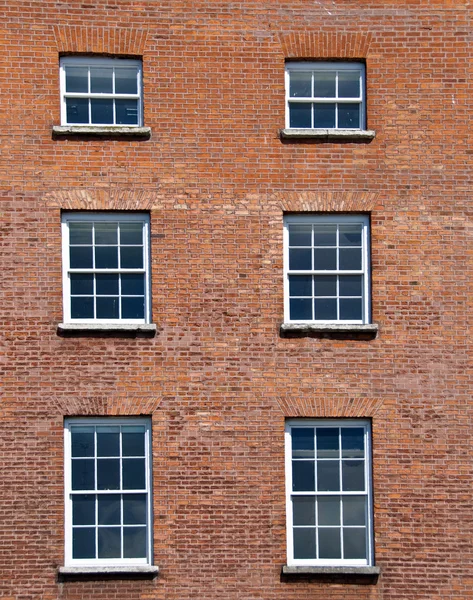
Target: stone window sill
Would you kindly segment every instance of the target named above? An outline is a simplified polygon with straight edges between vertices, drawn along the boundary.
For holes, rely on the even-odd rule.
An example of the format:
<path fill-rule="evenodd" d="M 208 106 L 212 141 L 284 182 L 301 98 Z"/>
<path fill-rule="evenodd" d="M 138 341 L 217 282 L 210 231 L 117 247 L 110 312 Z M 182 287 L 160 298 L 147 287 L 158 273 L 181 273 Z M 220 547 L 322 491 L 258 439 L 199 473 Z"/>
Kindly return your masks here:
<path fill-rule="evenodd" d="M 138 335 L 149 337 L 155 337 L 157 330 L 156 324 L 131 324 L 109 323 L 58 323 L 58 334 L 63 336 L 103 334 L 118 335 L 123 335 L 131 337 L 135 337 Z"/>
<path fill-rule="evenodd" d="M 151 579 L 156 577 L 159 573 L 159 567 L 148 565 L 137 565 L 139 566 L 105 567 L 107 566 L 95 567 L 60 567 L 58 570 L 59 577 L 63 579 L 86 578 L 95 578 L 99 579 L 106 578 L 132 578 Z"/>
<path fill-rule="evenodd" d="M 67 136 L 78 137 L 83 136 L 125 138 L 132 138 L 149 139 L 151 135 L 151 127 L 120 126 L 78 126 L 69 125 L 65 126 L 53 126 L 52 131 L 54 137 L 63 137 Z"/>
<path fill-rule="evenodd" d="M 318 579 L 328 581 L 334 581 L 342 583 L 373 584 L 377 582 L 380 572 L 380 567 L 326 567 L 292 566 L 283 565 L 281 576 L 286 579 L 298 577 L 313 579 Z"/>
<path fill-rule="evenodd" d="M 330 324 L 283 322 L 280 327 L 280 335 L 283 337 L 300 337 L 309 336 L 334 337 L 349 337 L 365 339 L 371 339 L 376 337 L 379 329 L 378 324 Z"/>
<path fill-rule="evenodd" d="M 292 128 L 280 129 L 280 135 L 281 139 L 289 140 L 306 139 L 320 139 L 330 141 L 342 140 L 357 141 L 370 141 L 375 138 L 376 134 L 375 130 L 338 129 L 328 129 Z"/>

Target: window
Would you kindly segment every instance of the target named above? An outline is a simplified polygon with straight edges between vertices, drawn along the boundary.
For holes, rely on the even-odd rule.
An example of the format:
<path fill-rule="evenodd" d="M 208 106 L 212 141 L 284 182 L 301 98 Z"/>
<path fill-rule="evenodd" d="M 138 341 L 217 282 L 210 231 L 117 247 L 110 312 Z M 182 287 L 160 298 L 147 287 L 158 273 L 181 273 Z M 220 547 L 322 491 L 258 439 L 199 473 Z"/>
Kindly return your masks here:
<path fill-rule="evenodd" d="M 64 213 L 62 221 L 63 235 L 63 258 L 64 318 L 65 322 L 86 323 L 106 323 L 115 322 L 135 324 L 149 322 L 150 304 L 149 281 L 149 220 L 147 215 L 136 213 Z"/>
<path fill-rule="evenodd" d="M 151 563 L 151 543 L 150 422 L 146 419 L 70 419 L 65 422 L 65 450 L 66 564 L 78 566 L 137 565 Z"/>
<path fill-rule="evenodd" d="M 61 125 L 88 126 L 110 126 L 115 125 L 137 127 L 142 125 L 142 114 L 141 61 L 115 58 L 91 57 L 63 57 L 60 61 L 61 105 Z"/>
<path fill-rule="evenodd" d="M 368 422 L 355 420 L 320 421 L 290 420 L 286 425 L 287 518 L 288 530 L 288 564 L 304 566 L 371 566 L 373 562 L 372 529 L 370 446 L 370 428 Z"/>
<path fill-rule="evenodd" d="M 327 62 L 287 62 L 286 67 L 286 97 L 287 103 L 286 128 L 309 129 L 350 129 L 365 130 L 365 66 L 361 63 Z"/>
<path fill-rule="evenodd" d="M 369 220 L 367 215 L 292 215 L 286 216 L 284 221 L 285 257 L 285 322 L 363 324 L 369 323 L 370 308 L 369 303 Z"/>

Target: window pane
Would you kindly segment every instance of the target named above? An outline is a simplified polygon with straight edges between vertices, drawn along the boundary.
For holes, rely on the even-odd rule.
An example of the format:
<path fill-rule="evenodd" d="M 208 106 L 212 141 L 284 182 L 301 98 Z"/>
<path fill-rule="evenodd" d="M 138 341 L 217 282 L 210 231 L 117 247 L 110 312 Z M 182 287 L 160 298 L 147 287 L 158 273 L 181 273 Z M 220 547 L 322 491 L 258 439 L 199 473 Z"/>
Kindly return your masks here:
<path fill-rule="evenodd" d="M 349 71 L 338 71 L 338 97 L 343 98 L 359 98 L 361 94 L 360 93 L 360 71 L 351 70 Z"/>
<path fill-rule="evenodd" d="M 312 266 L 311 255 L 311 249 L 305 249 L 289 248 L 289 270 L 311 270 Z"/>
<path fill-rule="evenodd" d="M 314 296 L 337 296 L 337 280 L 336 276 L 314 276 Z"/>
<path fill-rule="evenodd" d="M 145 456 L 145 440 L 144 435 L 145 431 L 144 427 L 138 426 L 124 426 L 122 429 L 122 456 Z"/>
<path fill-rule="evenodd" d="M 119 274 L 96 274 L 96 295 L 119 295 Z"/>
<path fill-rule="evenodd" d="M 362 226 L 358 224 L 349 224 L 347 225 L 339 225 L 339 246 L 362 246 Z"/>
<path fill-rule="evenodd" d="M 312 112 L 312 104 L 308 103 L 290 103 L 289 108 L 290 128 L 311 128 L 312 126 L 311 118 Z"/>
<path fill-rule="evenodd" d="M 123 496 L 123 524 L 139 524 L 141 525 L 146 524 L 147 520 L 146 513 L 146 494 L 127 494 Z"/>
<path fill-rule="evenodd" d="M 120 495 L 117 494 L 113 495 L 98 495 L 98 525 L 113 525 L 120 524 L 121 520 L 120 505 Z"/>
<path fill-rule="evenodd" d="M 314 128 L 335 128 L 335 104 L 327 104 L 323 103 L 314 105 Z"/>
<path fill-rule="evenodd" d="M 145 489 L 146 485 L 145 468 L 145 459 L 123 459 L 123 489 Z"/>
<path fill-rule="evenodd" d="M 290 296 L 312 296 L 312 276 L 289 276 L 289 292 Z"/>
<path fill-rule="evenodd" d="M 133 67 L 126 68 L 122 67 L 115 67 L 115 93 L 120 94 L 138 94 L 137 83 L 137 68 Z"/>
<path fill-rule="evenodd" d="M 121 319 L 144 319 L 144 297 L 140 298 L 122 298 L 121 302 L 122 304 L 122 312 Z"/>
<path fill-rule="evenodd" d="M 339 253 L 339 266 L 340 270 L 362 270 L 362 263 L 361 248 L 340 248 Z"/>
<path fill-rule="evenodd" d="M 318 524 L 322 526 L 325 525 L 335 526 L 340 525 L 340 496 L 320 496 L 317 501 L 318 505 Z"/>
<path fill-rule="evenodd" d="M 119 456 L 120 452 L 119 447 L 119 440 L 120 428 L 117 426 L 99 426 L 97 429 L 97 456 L 104 457 Z"/>
<path fill-rule="evenodd" d="M 113 490 L 120 489 L 120 460 L 110 459 L 99 459 L 97 462 L 97 489 L 102 490 Z"/>
<path fill-rule="evenodd" d="M 92 246 L 70 246 L 70 268 L 93 268 L 93 261 Z"/>
<path fill-rule="evenodd" d="M 310 225 L 291 224 L 289 227 L 289 246 L 311 246 L 312 232 L 312 226 Z"/>
<path fill-rule="evenodd" d="M 76 459 L 72 461 L 72 490 L 91 490 L 95 488 L 94 463 L 94 459 Z"/>
<path fill-rule="evenodd" d="M 92 237 L 93 225 L 92 223 L 70 222 L 69 225 L 69 242 L 71 245 L 78 244 L 85 244 L 92 245 Z"/>
<path fill-rule="evenodd" d="M 115 297 L 97 297 L 96 302 L 96 319 L 119 319 L 119 298 Z"/>
<path fill-rule="evenodd" d="M 363 528 L 343 528 L 344 554 L 344 559 L 362 559 L 366 558 L 366 530 Z"/>
<path fill-rule="evenodd" d="M 124 545 L 124 558 L 139 558 L 146 557 L 146 527 L 128 527 L 123 529 Z"/>
<path fill-rule="evenodd" d="M 340 491 L 339 474 L 339 462 L 330 460 L 325 461 L 321 460 L 317 460 L 317 487 L 318 491 Z"/>
<path fill-rule="evenodd" d="M 323 98 L 334 98 L 336 95 L 336 71 L 320 71 L 314 73 L 314 97 Z"/>
<path fill-rule="evenodd" d="M 74 559 L 80 559 L 95 558 L 96 553 L 95 546 L 95 528 L 73 528 L 72 553 Z"/>
<path fill-rule="evenodd" d="M 312 300 L 310 299 L 307 300 L 303 299 L 290 299 L 290 320 L 312 320 Z"/>
<path fill-rule="evenodd" d="M 318 532 L 319 548 L 319 559 L 337 559 L 341 558 L 341 545 L 340 534 L 341 532 L 339 528 L 333 528 L 327 529 L 323 528 L 319 528 Z"/>
<path fill-rule="evenodd" d="M 344 491 L 365 491 L 364 472 L 364 461 L 352 460 L 342 460 L 342 483 Z"/>
<path fill-rule="evenodd" d="M 121 282 L 122 288 L 121 290 L 123 295 L 139 295 L 143 296 L 145 288 L 144 283 L 144 275 L 140 274 L 121 274 Z"/>
<path fill-rule="evenodd" d="M 66 98 L 66 119 L 68 124 L 89 124 L 89 100 L 86 98 Z"/>
<path fill-rule="evenodd" d="M 118 245 L 118 223 L 96 222 L 95 225 L 95 243 L 98 245 Z"/>
<path fill-rule="evenodd" d="M 88 66 L 65 66 L 66 82 L 66 93 L 88 93 Z"/>
<path fill-rule="evenodd" d="M 343 297 L 340 301 L 340 319 L 348 321 L 349 320 L 362 320 L 362 303 L 361 299 L 343 299 Z"/>
<path fill-rule="evenodd" d="M 310 460 L 308 461 L 293 461 L 292 468 L 293 480 L 292 491 L 315 491 L 314 461 Z"/>
<path fill-rule="evenodd" d="M 319 270 L 337 270 L 336 253 L 337 252 L 335 248 L 314 248 L 314 269 Z"/>
<path fill-rule="evenodd" d="M 98 529 L 98 558 L 121 558 L 121 546 L 120 533 L 121 531 L 119 527 L 102 527 Z"/>
<path fill-rule="evenodd" d="M 293 525 L 297 526 L 304 525 L 315 525 L 315 497 L 293 497 Z"/>
<path fill-rule="evenodd" d="M 366 498 L 362 496 L 346 496 L 343 500 L 343 525 L 360 525 L 364 526 L 366 523 Z"/>
<path fill-rule="evenodd" d="M 330 428 L 325 428 L 319 427 L 317 430 L 317 458 L 339 458 L 339 429 L 334 427 Z"/>
<path fill-rule="evenodd" d="M 342 445 L 342 458 L 364 458 L 364 434 L 365 432 L 363 428 L 351 427 L 345 427 L 341 429 Z"/>
<path fill-rule="evenodd" d="M 339 281 L 339 292 L 340 296 L 362 296 L 362 276 L 355 275 L 357 276 L 340 276 Z"/>
<path fill-rule="evenodd" d="M 94 279 L 92 274 L 70 274 L 71 294 L 74 295 L 93 295 L 94 285 Z"/>
<path fill-rule="evenodd" d="M 337 246 L 337 225 L 333 225 L 316 224 L 314 227 L 314 246 Z"/>
<path fill-rule="evenodd" d="M 95 525 L 95 495 L 74 495 L 72 498 L 72 519 L 73 525 Z"/>
<path fill-rule="evenodd" d="M 120 246 L 120 254 L 121 268 L 143 268 L 143 247 L 141 246 L 136 247 L 130 246 Z"/>
<path fill-rule="evenodd" d="M 289 93 L 290 97 L 311 97 L 312 93 L 311 86 L 312 76 L 312 72 L 304 72 L 292 71 L 289 76 L 290 82 Z"/>
<path fill-rule="evenodd" d="M 71 428 L 72 457 L 94 457 L 94 426 L 75 426 Z"/>
<path fill-rule="evenodd" d="M 100 67 L 90 67 L 90 77 L 91 93 L 113 93 L 113 69 L 108 67 L 98 66 Z"/>
<path fill-rule="evenodd" d="M 131 223 L 121 222 L 120 225 L 120 245 L 141 245 L 143 241 L 143 223 L 139 222 L 140 223 L 129 222 Z"/>
<path fill-rule="evenodd" d="M 338 127 L 342 129 L 359 129 L 361 125 L 360 122 L 360 105 L 356 104 L 347 104 L 345 105 L 339 104 L 338 109 Z"/>
<path fill-rule="evenodd" d="M 315 456 L 314 449 L 314 428 L 302 428 L 292 427 L 292 458 L 312 458 Z"/>
<path fill-rule="evenodd" d="M 89 298 L 85 297 L 71 297 L 71 318 L 76 319 L 90 319 L 94 318 L 94 302 L 92 297 Z"/>
<path fill-rule="evenodd" d="M 99 246 L 95 248 L 95 262 L 96 260 L 95 268 L 118 268 L 118 246 Z"/>
<path fill-rule="evenodd" d="M 138 125 L 138 100 L 128 99 L 119 99 L 115 100 L 116 118 L 116 124 L 131 125 Z"/>
<path fill-rule="evenodd" d="M 337 320 L 337 306 L 336 299 L 317 299 L 314 304 L 314 313 L 315 311 L 314 320 Z"/>
<path fill-rule="evenodd" d="M 305 559 L 316 558 L 316 532 L 315 528 L 294 528 L 293 532 L 294 552 L 294 559 Z"/>
<path fill-rule="evenodd" d="M 113 111 L 113 99 L 101 99 L 93 98 L 90 100 L 91 104 L 91 124 L 114 124 Z"/>

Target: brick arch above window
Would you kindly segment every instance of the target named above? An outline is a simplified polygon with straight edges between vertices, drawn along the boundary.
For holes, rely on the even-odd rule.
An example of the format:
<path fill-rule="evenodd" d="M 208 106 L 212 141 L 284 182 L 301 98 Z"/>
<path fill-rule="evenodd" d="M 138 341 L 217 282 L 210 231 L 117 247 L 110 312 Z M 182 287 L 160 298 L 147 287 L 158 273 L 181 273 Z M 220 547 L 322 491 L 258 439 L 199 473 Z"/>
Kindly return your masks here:
<path fill-rule="evenodd" d="M 112 55 L 120 55 L 143 56 L 147 40 L 148 31 L 146 29 L 111 27 L 91 27 L 58 25 L 54 25 L 53 27 L 58 53 L 92 53 Z"/>
<path fill-rule="evenodd" d="M 279 204 L 282 212 L 371 212 L 377 207 L 380 201 L 379 193 L 375 192 L 362 192 L 315 191 L 311 192 L 276 192 L 272 195 L 272 199 Z"/>
<path fill-rule="evenodd" d="M 346 33 L 336 32 L 292 32 L 288 33 L 280 34 L 279 38 L 283 53 L 286 59 L 321 59 L 325 58 L 334 59 L 358 59 L 368 57 L 372 37 L 371 33 L 367 32 Z"/>
<path fill-rule="evenodd" d="M 335 396 L 324 393 L 323 388 L 315 395 L 312 390 L 305 395 L 278 396 L 277 400 L 280 410 L 286 418 L 304 417 L 333 418 L 372 418 L 380 411 L 384 411 L 385 398 L 374 397 L 358 394 L 340 393 Z"/>
<path fill-rule="evenodd" d="M 142 211 L 151 210 L 159 203 L 156 192 L 147 190 L 123 189 L 82 189 L 59 190 L 51 192 L 45 196 L 45 201 L 48 206 L 60 208 L 66 210 L 118 210 L 122 211 L 131 210 L 138 210 Z"/>

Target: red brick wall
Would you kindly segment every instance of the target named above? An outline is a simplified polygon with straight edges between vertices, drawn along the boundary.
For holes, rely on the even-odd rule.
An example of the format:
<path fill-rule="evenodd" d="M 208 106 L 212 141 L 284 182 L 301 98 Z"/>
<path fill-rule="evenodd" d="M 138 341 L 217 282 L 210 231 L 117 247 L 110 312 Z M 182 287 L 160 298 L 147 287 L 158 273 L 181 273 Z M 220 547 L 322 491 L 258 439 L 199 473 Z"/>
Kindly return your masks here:
<path fill-rule="evenodd" d="M 94 0 L 87 2 L 9 0 L 1 3 L 0 47 L 2 152 L 0 165 L 3 267 L 2 307 L 5 332 L 4 393 L 1 409 L 0 597 L 6 600 L 106 599 L 227 600 L 461 600 L 473 597 L 471 529 L 471 284 L 471 151 L 467 142 L 471 126 L 471 9 L 465 0 L 355 1 L 168 1 Z M 69 415 L 136 415 L 153 416 L 154 561 L 162 571 L 155 581 L 91 580 L 57 582 L 57 567 L 63 564 L 63 419 Z M 372 417 L 376 561 L 383 571 L 377 585 L 334 584 L 279 578 L 285 560 L 284 419 L 296 417 Z M 160 330 L 155 338 L 59 337 L 56 330 L 62 316 L 60 213 L 62 209 L 149 210 L 151 216 L 153 319 Z M 282 338 L 282 214 L 293 211 L 358 211 L 371 213 L 373 320 L 381 327 L 377 339 Z M 52 139 L 52 126 L 59 124 L 59 54 L 85 52 L 143 56 L 145 125 L 152 128 L 151 140 Z M 281 142 L 277 131 L 284 126 L 284 58 L 362 58 L 367 64 L 368 126 L 378 134 L 371 143 Z"/>

